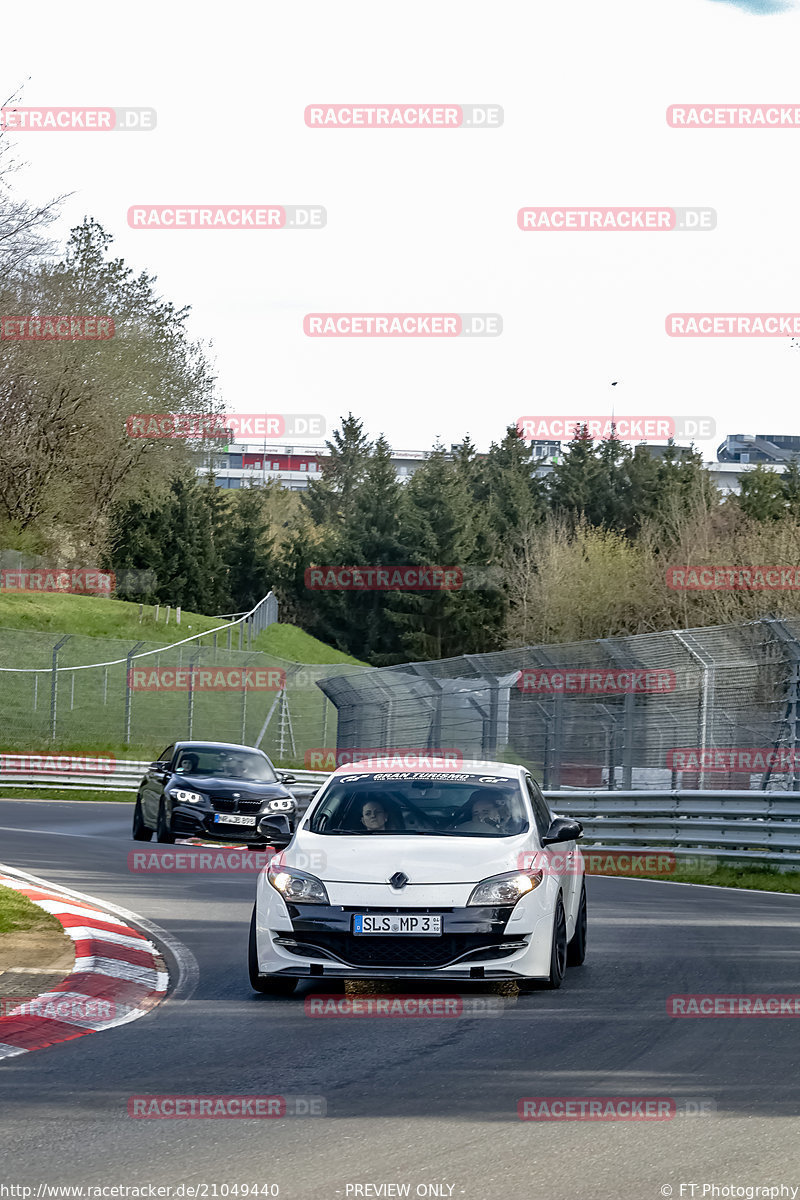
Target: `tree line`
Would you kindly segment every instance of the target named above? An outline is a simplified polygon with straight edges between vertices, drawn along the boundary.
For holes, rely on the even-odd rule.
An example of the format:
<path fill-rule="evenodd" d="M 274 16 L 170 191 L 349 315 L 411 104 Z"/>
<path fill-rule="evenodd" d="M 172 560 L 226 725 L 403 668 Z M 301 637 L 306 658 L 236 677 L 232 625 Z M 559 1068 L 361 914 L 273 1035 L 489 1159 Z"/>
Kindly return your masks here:
<path fill-rule="evenodd" d="M 449 450 L 437 444 L 406 483 L 398 480 L 385 437 L 369 438 L 360 419 L 349 413 L 328 441 L 321 473 L 302 493 L 288 493 L 277 483 L 220 494 L 207 477 L 184 477 L 168 504 L 145 513 L 139 501 L 114 508 L 112 566 L 153 567 L 159 578 L 158 598 L 205 611 L 222 611 L 223 595 L 240 612 L 272 588 L 281 601 L 281 617 L 346 652 L 377 665 L 487 652 L 519 644 L 578 640 L 696 625 L 718 624 L 799 609 L 793 593 L 671 591 L 666 570 L 676 564 L 789 564 L 800 560 L 800 471 L 794 462 L 782 475 L 759 466 L 745 476 L 741 496 L 721 497 L 696 450 L 668 445 L 660 457 L 611 437 L 596 443 L 580 428 L 550 473 L 539 472 L 532 450 L 512 426 L 482 455 L 468 438 Z M 307 585 L 310 568 L 323 567 L 457 567 L 462 579 L 458 588 L 398 591 L 321 589 Z"/>

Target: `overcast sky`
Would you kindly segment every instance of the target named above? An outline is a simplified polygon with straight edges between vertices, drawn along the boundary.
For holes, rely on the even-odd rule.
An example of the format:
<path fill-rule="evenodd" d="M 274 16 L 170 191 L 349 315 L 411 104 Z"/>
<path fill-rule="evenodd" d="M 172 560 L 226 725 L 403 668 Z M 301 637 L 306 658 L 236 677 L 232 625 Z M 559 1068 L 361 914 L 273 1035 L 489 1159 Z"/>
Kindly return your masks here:
<path fill-rule="evenodd" d="M 4 97 L 26 78 L 23 105 L 153 106 L 159 123 L 152 133 L 20 133 L 16 143 L 30 164 L 18 185 L 36 199 L 71 190 L 59 235 L 90 213 L 103 224 L 130 265 L 156 273 L 163 295 L 192 307 L 191 332 L 214 343 L 223 398 L 231 412 L 320 412 L 333 424 L 350 409 L 399 449 L 427 449 L 438 435 L 448 445 L 469 433 L 482 449 L 523 414 L 651 414 L 709 414 L 717 420 L 718 437 L 701 445 L 709 458 L 726 432 L 800 433 L 800 353 L 787 338 L 670 339 L 663 324 L 670 311 L 800 312 L 797 172 L 800 129 L 670 129 L 664 113 L 671 103 L 800 103 L 800 7 L 777 0 L 503 0 L 411 0 L 404 4 L 310 0 L 302 4 L 153 2 L 119 6 L 85 0 L 78 6 L 43 0 L 4 8 L 0 68 Z M 303 315 L 324 312 L 500 312 L 505 326 L 501 337 L 442 339 L 312 339 L 303 334 Z M 133 230 L 126 225 L 129 205 L 200 204 L 319 204 L 327 209 L 327 227 L 319 231 Z M 515 220 L 519 207 L 554 206 L 711 206 L 719 216 L 714 232 L 521 232 Z M 499 103 L 506 118 L 499 129 L 310 129 L 303 122 L 309 103 Z"/>

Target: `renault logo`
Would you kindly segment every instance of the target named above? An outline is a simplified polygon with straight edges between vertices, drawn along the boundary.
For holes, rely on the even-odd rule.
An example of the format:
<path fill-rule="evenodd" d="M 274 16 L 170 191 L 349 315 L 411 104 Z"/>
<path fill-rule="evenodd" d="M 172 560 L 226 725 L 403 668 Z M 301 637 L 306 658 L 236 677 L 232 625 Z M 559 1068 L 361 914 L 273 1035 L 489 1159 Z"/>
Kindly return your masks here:
<path fill-rule="evenodd" d="M 398 871 L 394 875 L 390 877 L 389 881 L 393 888 L 398 889 L 398 890 L 404 888 L 410 881 L 408 877 L 402 872 Z"/>

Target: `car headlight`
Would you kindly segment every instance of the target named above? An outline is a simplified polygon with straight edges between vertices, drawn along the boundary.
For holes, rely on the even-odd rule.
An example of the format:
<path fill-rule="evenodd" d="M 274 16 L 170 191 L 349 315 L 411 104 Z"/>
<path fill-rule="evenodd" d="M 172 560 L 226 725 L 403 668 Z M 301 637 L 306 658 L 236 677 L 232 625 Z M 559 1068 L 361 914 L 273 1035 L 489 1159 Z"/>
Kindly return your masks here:
<path fill-rule="evenodd" d="M 293 799 L 283 798 L 276 798 L 268 802 L 268 808 L 273 811 L 289 811 L 295 808 L 295 802 Z"/>
<path fill-rule="evenodd" d="M 509 872 L 483 880 L 475 887 L 467 902 L 468 906 L 483 905 L 500 905 L 516 904 L 520 898 L 536 888 L 542 882 L 543 871 L 522 872 Z"/>
<path fill-rule="evenodd" d="M 278 863 L 273 867 L 271 863 L 267 872 L 268 881 L 286 900 L 300 903 L 323 904 L 327 905 L 330 903 L 324 884 L 317 878 L 304 872 L 286 867 Z"/>
<path fill-rule="evenodd" d="M 203 794 L 198 793 L 194 791 L 182 789 L 176 789 L 169 792 L 171 797 L 181 803 L 203 803 L 206 798 Z"/>

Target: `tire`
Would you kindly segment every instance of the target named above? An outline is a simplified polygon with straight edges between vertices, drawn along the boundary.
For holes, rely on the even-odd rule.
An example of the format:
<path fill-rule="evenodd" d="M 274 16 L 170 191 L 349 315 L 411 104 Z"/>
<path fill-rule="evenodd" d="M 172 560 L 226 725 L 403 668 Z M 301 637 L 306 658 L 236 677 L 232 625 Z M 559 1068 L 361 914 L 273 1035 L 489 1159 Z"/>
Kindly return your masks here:
<path fill-rule="evenodd" d="M 167 819 L 164 801 L 162 800 L 159 807 L 156 831 L 156 840 L 160 843 L 172 844 L 175 840 L 175 836 L 171 830 L 170 825 Z"/>
<path fill-rule="evenodd" d="M 258 993 L 279 996 L 289 996 L 294 992 L 297 986 L 298 980 L 286 977 L 260 975 L 257 954 L 256 929 L 256 912 L 254 907 L 251 919 L 248 946 L 248 968 L 251 987 Z"/>
<path fill-rule="evenodd" d="M 134 810 L 132 828 L 132 836 L 135 841 L 151 841 L 153 831 L 145 825 L 141 804 L 141 799 L 137 796 Z"/>
<path fill-rule="evenodd" d="M 520 981 L 518 985 L 521 991 L 555 990 L 561 987 L 567 964 L 567 954 L 566 919 L 562 896 L 559 891 L 554 918 L 550 962 L 550 971 L 548 977 L 544 979 L 528 980 Z"/>
<path fill-rule="evenodd" d="M 567 952 L 567 966 L 577 966 L 583 964 L 586 954 L 587 932 L 587 905 L 585 880 L 582 885 L 575 930 L 573 936 L 568 943 Z"/>

